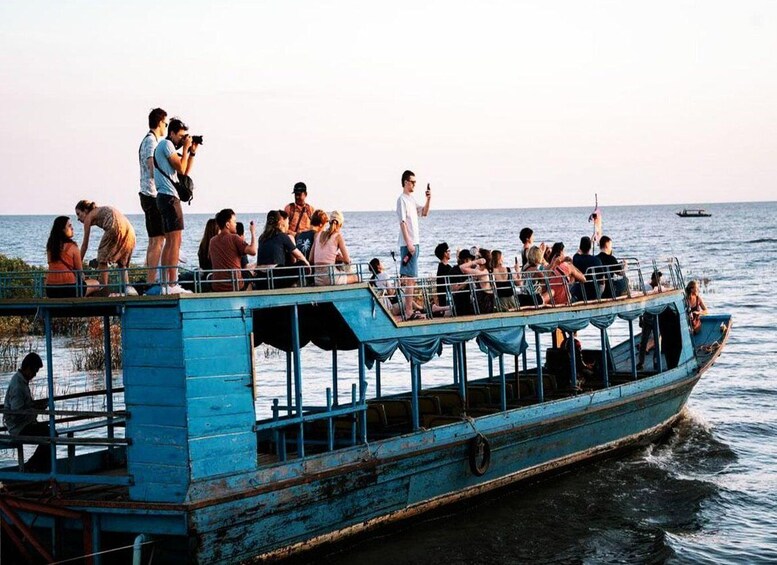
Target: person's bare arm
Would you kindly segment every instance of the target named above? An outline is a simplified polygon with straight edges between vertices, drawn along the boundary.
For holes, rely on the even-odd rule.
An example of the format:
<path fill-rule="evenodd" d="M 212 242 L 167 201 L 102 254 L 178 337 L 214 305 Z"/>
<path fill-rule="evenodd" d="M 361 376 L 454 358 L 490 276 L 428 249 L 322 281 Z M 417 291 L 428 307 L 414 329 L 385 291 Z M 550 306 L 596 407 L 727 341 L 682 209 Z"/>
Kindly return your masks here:
<path fill-rule="evenodd" d="M 148 157 L 146 161 L 146 162 L 150 177 L 153 181 L 154 175 L 154 168 L 153 155 L 149 157 Z"/>
<path fill-rule="evenodd" d="M 340 232 L 338 235 L 338 249 L 341 255 L 343 262 L 347 264 L 351 262 L 347 247 L 345 243 L 344 238 Z"/>
<path fill-rule="evenodd" d="M 69 251 L 68 252 L 71 257 L 74 267 L 76 271 L 83 271 L 83 266 L 82 259 L 78 249 L 76 246 L 68 246 Z"/>
<path fill-rule="evenodd" d="M 411 240 L 408 227 L 405 221 L 400 222 L 400 229 L 407 248 L 410 254 L 413 255 L 415 254 L 415 248 L 414 244 Z"/>
<path fill-rule="evenodd" d="M 250 235 L 250 240 L 249 244 L 245 249 L 245 255 L 256 255 L 257 251 L 256 236 L 256 230 L 255 225 L 252 220 L 249 225 Z"/>
<path fill-rule="evenodd" d="M 89 243 L 90 231 L 92 219 L 92 212 L 85 217 L 84 222 L 84 233 L 81 247 L 80 252 L 82 262 L 87 252 Z"/>
<path fill-rule="evenodd" d="M 424 205 L 420 210 L 422 218 L 428 216 L 430 208 L 431 194 L 431 188 L 428 183 L 426 191 L 426 200 Z"/>
<path fill-rule="evenodd" d="M 178 155 L 178 153 L 174 152 L 168 157 L 169 162 L 177 173 L 188 175 L 193 165 L 193 160 L 189 153 L 189 149 L 192 145 L 191 137 L 189 136 L 184 138 L 182 146 L 182 155 Z"/>
<path fill-rule="evenodd" d="M 303 254 L 300 250 L 295 248 L 292 252 L 292 256 L 298 261 L 303 263 L 304 264 L 309 266 L 310 264 Z"/>

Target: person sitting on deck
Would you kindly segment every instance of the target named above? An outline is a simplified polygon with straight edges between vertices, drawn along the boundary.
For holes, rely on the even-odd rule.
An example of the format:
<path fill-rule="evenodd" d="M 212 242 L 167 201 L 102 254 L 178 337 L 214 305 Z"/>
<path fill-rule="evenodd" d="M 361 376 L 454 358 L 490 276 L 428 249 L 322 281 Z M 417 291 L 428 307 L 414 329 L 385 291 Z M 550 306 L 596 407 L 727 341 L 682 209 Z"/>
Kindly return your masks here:
<path fill-rule="evenodd" d="M 585 362 L 582 352 L 582 345 L 580 341 L 577 337 L 577 332 L 574 332 L 571 337 L 574 341 L 575 359 L 576 379 L 578 388 L 594 375 L 593 369 L 594 363 L 589 364 Z M 569 350 L 570 337 L 566 336 L 559 348 L 563 351 L 559 371 L 559 375 L 566 382 L 566 386 L 571 388 L 571 366 Z"/>
<path fill-rule="evenodd" d="M 382 300 L 383 305 L 395 316 L 399 316 L 400 312 L 395 289 L 381 262 L 378 258 L 372 258 L 369 263 L 369 268 L 371 275 L 369 284 L 375 288 Z"/>
<path fill-rule="evenodd" d="M 130 264 L 130 260 L 135 247 L 135 233 L 133 227 L 124 215 L 118 210 L 110 206 L 97 206 L 92 200 L 81 200 L 76 205 L 75 210 L 78 220 L 84 224 L 83 240 L 80 251 L 82 262 L 88 250 L 91 227 L 96 226 L 104 230 L 97 252 L 98 268 L 102 271 L 99 276 L 103 287 L 100 291 L 105 291 L 108 283 L 109 272 L 107 271 L 109 264 L 114 263 L 121 269 L 127 269 Z M 137 291 L 129 285 L 129 275 L 127 270 L 123 270 L 121 275 L 128 295 L 137 295 Z"/>
<path fill-rule="evenodd" d="M 314 285 L 319 286 L 351 284 L 358 282 L 358 275 L 349 272 L 351 259 L 341 230 L 344 223 L 344 215 L 338 211 L 333 211 L 330 215 L 329 227 L 316 235 L 310 255 L 311 262 L 314 266 Z"/>
<path fill-rule="evenodd" d="M 612 241 L 610 237 L 606 236 L 602 236 L 600 240 L 600 252 L 597 256 L 605 269 L 602 270 L 603 274 L 601 281 L 605 286 L 602 296 L 604 298 L 614 298 L 622 295 L 627 292 L 627 281 L 624 275 L 624 266 L 612 253 Z"/>
<path fill-rule="evenodd" d="M 88 296 L 97 290 L 98 281 L 91 279 L 83 279 L 83 267 L 80 252 L 76 243 L 72 238 L 73 232 L 73 224 L 68 216 L 58 216 L 54 222 L 47 243 L 48 272 L 46 276 L 46 296 L 53 298 L 61 298 L 81 296 Z"/>
<path fill-rule="evenodd" d="M 639 322 L 642 331 L 641 332 L 638 362 L 636 367 L 638 371 L 643 369 L 646 356 L 652 335 L 654 342 L 658 337 L 655 332 L 655 325 L 657 320 L 656 316 L 646 312 L 640 317 Z M 656 270 L 652 273 L 649 285 L 645 285 L 645 293 L 652 292 L 659 288 L 662 273 Z"/>
<path fill-rule="evenodd" d="M 707 313 L 707 308 L 702 298 L 699 294 L 699 289 L 698 284 L 695 280 L 691 280 L 686 286 L 685 292 L 689 310 L 689 315 L 690 323 L 693 333 L 696 334 L 701 330 L 701 316 L 708 314 Z"/>
<path fill-rule="evenodd" d="M 288 233 L 288 216 L 283 210 L 273 210 L 268 212 L 264 231 L 259 237 L 256 259 L 257 269 L 257 278 L 261 278 L 254 286 L 261 291 L 269 288 L 269 284 L 266 278 L 271 268 L 291 266 L 294 261 L 309 266 L 308 260 L 295 246 L 294 240 Z M 298 284 L 298 278 L 296 274 L 290 275 L 288 270 L 273 278 L 274 288 L 287 288 Z"/>
<path fill-rule="evenodd" d="M 544 274 L 545 266 L 544 255 L 542 249 L 537 246 L 532 246 L 527 253 L 527 261 L 522 270 L 522 278 L 524 282 L 524 286 L 529 290 L 530 294 L 535 296 L 540 305 L 550 303 L 550 297 L 549 290 L 546 283 Z"/>
<path fill-rule="evenodd" d="M 491 253 L 491 269 L 495 290 L 495 309 L 499 312 L 507 312 L 517 310 L 519 306 L 516 300 L 513 284 L 519 283 L 517 259 L 516 257 L 515 271 L 511 271 L 511 269 L 503 264 L 503 253 L 499 250 L 493 250 Z"/>
<path fill-rule="evenodd" d="M 206 271 L 211 271 L 213 268 L 211 259 L 209 253 L 209 245 L 212 238 L 219 233 L 219 228 L 215 218 L 209 218 L 206 223 L 203 235 L 198 248 L 198 263 L 201 270 Z"/>
<path fill-rule="evenodd" d="M 602 267 L 601 261 L 597 256 L 591 255 L 592 241 L 590 237 L 585 236 L 581 238 L 578 250 L 572 258 L 572 262 L 575 268 L 585 275 L 586 281 L 583 286 L 585 300 L 597 299 L 598 295 L 598 285 L 594 273 L 597 267 Z M 593 272 L 588 272 L 589 267 L 593 269 Z"/>
<path fill-rule="evenodd" d="M 452 268 L 448 276 L 450 289 L 452 293 L 456 316 L 471 315 L 475 313 L 471 298 L 469 285 L 470 281 L 470 276 L 479 276 L 481 272 L 479 267 L 485 264 L 485 260 L 481 258 L 477 258 L 467 249 L 463 249 L 458 253 L 457 260 L 457 265 Z"/>
<path fill-rule="evenodd" d="M 565 245 L 561 242 L 557 242 L 553 245 L 550 258 L 549 267 L 553 274 L 551 281 L 551 288 L 553 295 L 553 301 L 555 305 L 565 305 L 580 300 L 582 297 L 581 284 L 586 282 L 586 278 L 573 264 L 571 258 L 564 253 Z M 567 294 L 566 286 L 570 289 Z"/>
<path fill-rule="evenodd" d="M 41 358 L 37 353 L 31 352 L 25 356 L 19 369 L 11 379 L 5 396 L 3 420 L 10 436 L 23 436 L 50 437 L 49 423 L 43 422 L 38 422 L 36 414 L 32 413 L 12 414 L 7 411 L 31 411 L 46 403 L 46 399 L 34 401 L 30 392 L 29 383 L 37 374 L 43 365 Z M 50 448 L 49 444 L 40 444 L 25 466 L 25 470 L 32 472 L 41 472 L 45 473 L 51 470 Z"/>
<path fill-rule="evenodd" d="M 305 256 L 309 260 L 315 237 L 320 232 L 325 229 L 329 222 L 329 218 L 327 214 L 324 210 L 315 210 L 310 221 L 310 229 L 296 234 L 295 241 L 296 246 Z"/>
<path fill-rule="evenodd" d="M 448 305 L 448 298 L 446 289 L 446 285 L 448 280 L 448 276 L 453 267 L 449 264 L 450 258 L 450 248 L 446 242 L 442 242 L 436 246 L 434 253 L 439 261 L 436 276 L 436 281 L 435 294 L 438 305 L 444 307 Z"/>
<path fill-rule="evenodd" d="M 523 246 L 521 255 L 522 261 L 521 266 L 522 268 L 528 263 L 528 251 L 534 244 L 534 233 L 532 229 L 528 227 L 525 227 L 520 231 L 519 238 Z M 546 245 L 543 241 L 539 247 L 543 254 L 544 255 L 546 251 Z"/>
<path fill-rule="evenodd" d="M 209 242 L 209 255 L 213 266 L 212 289 L 216 292 L 226 292 L 245 289 L 241 267 L 241 257 L 246 254 L 255 255 L 257 250 L 255 228 L 253 220 L 249 225 L 250 237 L 250 243 L 246 242 L 243 236 L 237 234 L 236 218 L 235 213 L 232 209 L 223 209 L 217 213 L 215 219 L 220 231 Z"/>

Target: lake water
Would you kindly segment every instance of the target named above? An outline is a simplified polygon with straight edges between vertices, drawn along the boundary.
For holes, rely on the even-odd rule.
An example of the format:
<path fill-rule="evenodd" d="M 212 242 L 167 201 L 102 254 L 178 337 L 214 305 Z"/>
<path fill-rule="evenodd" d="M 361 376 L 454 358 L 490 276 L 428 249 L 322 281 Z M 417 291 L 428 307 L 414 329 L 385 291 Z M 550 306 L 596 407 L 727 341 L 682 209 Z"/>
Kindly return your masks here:
<path fill-rule="evenodd" d="M 777 388 L 773 365 L 777 360 L 777 339 L 774 282 L 777 269 L 777 202 L 710 205 L 711 219 L 678 219 L 672 206 L 603 207 L 604 233 L 614 238 L 614 255 L 643 258 L 677 256 L 687 279 L 700 279 L 707 308 L 734 315 L 732 336 L 721 358 L 696 386 L 683 417 L 667 441 L 616 459 L 598 462 L 540 482 L 526 484 L 496 498 L 468 502 L 452 510 L 376 536 L 354 542 L 317 558 L 328 563 L 623 563 L 641 562 L 660 563 L 777 563 Z M 518 231 L 526 225 L 534 228 L 536 241 L 564 241 L 570 254 L 582 235 L 590 235 L 589 208 L 437 211 L 421 221 L 421 273 L 435 272 L 434 245 L 445 240 L 453 249 L 475 245 L 503 251 L 508 258 L 519 254 Z M 344 235 L 355 261 L 381 257 L 389 272 L 395 270 L 389 252 L 395 248 L 397 230 L 392 212 L 345 213 Z M 54 216 L 0 216 L 0 253 L 45 265 L 45 241 Z M 263 412 L 271 398 L 284 396 L 285 388 L 278 384 L 286 360 L 268 349 L 258 353 L 261 363 L 257 411 Z M 208 215 L 189 214 L 187 209 L 183 250 L 190 263 L 196 263 L 196 250 Z M 395 359 L 384 366 L 384 390 L 406 389 L 410 380 L 403 362 Z M 319 376 L 312 370 L 305 374 L 311 387 L 326 378 L 327 356 L 306 348 L 302 356 L 306 367 L 323 367 Z M 70 381 L 94 387 L 95 377 L 73 373 L 63 346 L 55 352 L 57 364 Z M 424 385 L 448 380 L 449 359 L 441 359 L 424 368 Z M 142 263 L 146 244 L 141 216 L 129 216 L 139 234 L 135 262 Z M 254 219 L 262 226 L 264 214 L 238 213 L 240 221 Z M 339 366 L 347 371 L 356 364 L 345 352 Z M 88 257 L 95 256 L 100 233 L 95 233 Z M 473 371 L 483 368 L 483 361 L 473 360 Z M 348 380 L 339 385 L 342 392 L 350 389 Z M 0 377 L 3 390 L 10 375 Z M 77 240 L 83 232 L 75 221 Z"/>

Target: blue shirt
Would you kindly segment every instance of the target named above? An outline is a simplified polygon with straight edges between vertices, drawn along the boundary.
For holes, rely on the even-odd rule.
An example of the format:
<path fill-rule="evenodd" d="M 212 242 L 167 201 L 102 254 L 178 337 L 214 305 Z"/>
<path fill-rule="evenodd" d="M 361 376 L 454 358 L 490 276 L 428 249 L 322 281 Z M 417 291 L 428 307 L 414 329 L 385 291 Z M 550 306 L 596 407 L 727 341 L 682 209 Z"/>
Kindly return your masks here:
<path fill-rule="evenodd" d="M 179 197 L 170 179 L 163 175 L 157 167 L 158 166 L 163 171 L 177 183 L 178 179 L 177 173 L 170 162 L 168 158 L 176 152 L 173 144 L 169 139 L 165 139 L 159 142 L 154 152 L 154 158 L 157 166 L 154 168 L 154 180 L 157 193 L 175 197 Z"/>

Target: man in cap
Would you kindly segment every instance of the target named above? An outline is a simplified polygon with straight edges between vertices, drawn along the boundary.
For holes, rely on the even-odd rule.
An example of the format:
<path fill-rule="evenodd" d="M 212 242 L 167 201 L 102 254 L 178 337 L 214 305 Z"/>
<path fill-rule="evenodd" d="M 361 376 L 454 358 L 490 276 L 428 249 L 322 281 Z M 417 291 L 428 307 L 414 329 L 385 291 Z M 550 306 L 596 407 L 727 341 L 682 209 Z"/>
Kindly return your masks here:
<path fill-rule="evenodd" d="M 314 212 L 314 208 L 306 202 L 307 192 L 306 184 L 303 182 L 297 182 L 293 187 L 294 202 L 288 204 L 284 209 L 289 218 L 289 227 L 288 234 L 294 237 L 299 233 L 309 230 L 311 225 L 311 220 Z"/>

